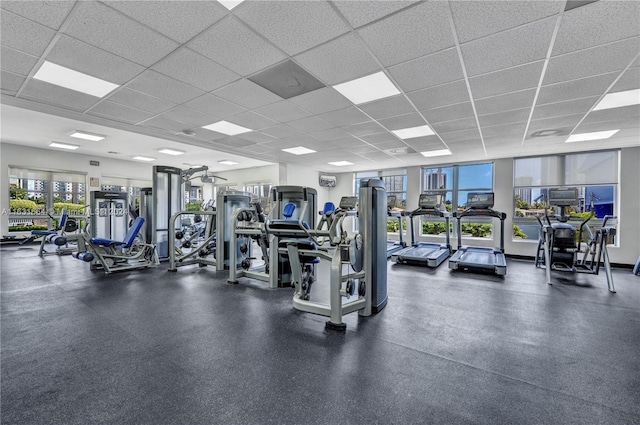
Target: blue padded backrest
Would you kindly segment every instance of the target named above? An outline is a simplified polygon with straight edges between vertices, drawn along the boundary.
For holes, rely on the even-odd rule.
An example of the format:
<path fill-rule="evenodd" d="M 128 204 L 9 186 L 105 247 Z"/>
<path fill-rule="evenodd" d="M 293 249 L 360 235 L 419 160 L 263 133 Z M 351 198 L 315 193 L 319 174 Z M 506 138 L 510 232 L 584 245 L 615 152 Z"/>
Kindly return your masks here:
<path fill-rule="evenodd" d="M 282 213 L 283 217 L 287 218 L 287 219 L 291 218 L 294 212 L 296 207 L 294 203 L 290 202 L 284 206 Z"/>
<path fill-rule="evenodd" d="M 144 217 L 138 216 L 134 221 L 128 231 L 124 239 L 122 247 L 129 248 L 133 243 L 135 239 L 142 227 L 145 221 Z"/>
<path fill-rule="evenodd" d="M 58 227 L 63 230 L 65 228 L 68 216 L 67 210 L 65 209 L 63 209 L 61 215 Z"/>
<path fill-rule="evenodd" d="M 335 205 L 333 202 L 326 202 L 323 209 L 322 214 L 325 215 L 336 210 Z"/>

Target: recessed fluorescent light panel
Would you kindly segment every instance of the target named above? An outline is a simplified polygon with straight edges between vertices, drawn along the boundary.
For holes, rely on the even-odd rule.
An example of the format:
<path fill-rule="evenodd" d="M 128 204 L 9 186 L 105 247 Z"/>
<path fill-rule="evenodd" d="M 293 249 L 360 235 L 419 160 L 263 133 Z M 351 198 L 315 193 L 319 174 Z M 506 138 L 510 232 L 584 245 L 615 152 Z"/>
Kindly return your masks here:
<path fill-rule="evenodd" d="M 217 163 L 224 165 L 238 165 L 239 163 L 234 161 L 228 160 L 221 160 Z"/>
<path fill-rule="evenodd" d="M 135 156 L 131 158 L 139 161 L 151 162 L 149 161 L 155 161 L 156 159 L 157 158 L 142 156 Z"/>
<path fill-rule="evenodd" d="M 337 166 L 344 166 L 353 165 L 353 163 L 346 161 L 338 161 L 336 162 L 331 162 L 327 163 L 330 165 Z"/>
<path fill-rule="evenodd" d="M 402 129 L 392 131 L 396 136 L 403 140 L 408 139 L 420 137 L 433 135 L 435 134 L 432 130 L 428 125 L 420 126 Z"/>
<path fill-rule="evenodd" d="M 75 131 L 69 136 L 71 137 L 78 138 L 91 141 L 98 141 L 102 140 L 106 138 L 106 136 L 98 134 L 79 131 Z"/>
<path fill-rule="evenodd" d="M 450 150 L 448 149 L 441 149 L 443 150 L 438 150 L 421 152 L 422 155 L 426 157 L 430 157 L 443 156 L 450 155 L 452 154 Z"/>
<path fill-rule="evenodd" d="M 400 92 L 396 87 L 389 79 L 383 71 L 344 83 L 333 86 L 340 93 L 355 104 L 360 104 L 400 94 Z"/>
<path fill-rule="evenodd" d="M 80 147 L 77 145 L 67 144 L 55 142 L 52 142 L 48 145 L 51 147 L 63 149 L 72 150 L 78 149 Z"/>
<path fill-rule="evenodd" d="M 180 150 L 165 148 L 163 148 L 158 150 L 159 153 L 176 156 L 185 154 L 187 152 Z"/>
<path fill-rule="evenodd" d="M 120 86 L 71 69 L 67 68 L 45 61 L 33 78 L 39 80 L 80 92 L 101 98 L 105 96 L 112 91 Z"/>
<path fill-rule="evenodd" d="M 232 136 L 248 132 L 253 131 L 253 130 L 231 123 L 226 121 L 220 121 L 215 123 L 207 125 L 202 127 L 203 128 L 220 133 Z"/>
<path fill-rule="evenodd" d="M 245 0 L 218 0 L 219 3 L 229 10 L 231 10 L 244 1 Z"/>
<path fill-rule="evenodd" d="M 603 99 L 594 107 L 594 111 L 598 110 L 615 108 L 633 105 L 640 104 L 640 89 L 636 89 L 619 92 L 606 94 Z"/>
<path fill-rule="evenodd" d="M 573 134 L 564 142 L 568 143 L 585 141 L 589 141 L 605 139 L 609 138 L 619 131 L 618 129 L 615 130 L 605 131 L 587 133 L 577 134 Z"/>
<path fill-rule="evenodd" d="M 281 150 L 292 154 L 298 155 L 301 155 L 306 154 L 315 153 L 316 151 L 301 146 L 297 147 L 284 149 Z"/>

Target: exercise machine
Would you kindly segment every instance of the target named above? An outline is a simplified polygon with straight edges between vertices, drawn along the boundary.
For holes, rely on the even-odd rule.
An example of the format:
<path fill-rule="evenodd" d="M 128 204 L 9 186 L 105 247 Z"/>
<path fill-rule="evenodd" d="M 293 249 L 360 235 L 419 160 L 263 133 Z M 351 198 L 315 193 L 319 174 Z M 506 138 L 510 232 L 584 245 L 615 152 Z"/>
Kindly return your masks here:
<path fill-rule="evenodd" d="M 66 255 L 75 252 L 77 247 L 69 245 L 69 239 L 66 235 L 68 220 L 68 215 L 67 210 L 63 209 L 56 227 L 49 230 L 32 230 L 30 236 L 19 242 L 20 245 L 31 242 L 41 236 L 41 242 L 38 253 L 38 256 L 42 258 L 46 255 Z M 46 243 L 52 243 L 56 247 L 54 251 L 50 252 L 45 249 Z M 54 218 L 50 215 L 52 219 Z"/>
<path fill-rule="evenodd" d="M 507 266 L 504 251 L 504 222 L 506 218 L 506 213 L 493 210 L 494 202 L 494 192 L 473 192 L 468 194 L 465 211 L 456 211 L 453 215 L 457 220 L 457 227 L 458 249 L 450 259 L 449 264 L 450 269 L 457 270 L 491 272 L 501 276 L 506 275 Z M 500 219 L 500 248 L 468 246 L 462 246 L 462 232 L 461 219 L 467 217 L 488 217 Z"/>
<path fill-rule="evenodd" d="M 535 262 L 536 267 L 545 267 L 546 283 L 551 284 L 551 271 L 558 271 L 593 274 L 599 274 L 601 260 L 605 267 L 608 287 L 609 292 L 615 293 L 615 290 L 607 246 L 612 240 L 616 233 L 616 228 L 609 224 L 616 220 L 615 216 L 608 215 L 604 217 L 602 227 L 593 231 L 587 223 L 594 217 L 593 209 L 588 217 L 581 221 L 578 229 L 568 222 L 571 218 L 566 209 L 579 204 L 578 189 L 574 188 L 549 188 L 548 193 L 548 204 L 559 208 L 559 214 L 555 215 L 557 222 L 552 223 L 547 213 L 544 217 L 545 223 L 537 216 L 541 229 L 541 233 L 538 243 Z"/>
<path fill-rule="evenodd" d="M 387 198 L 387 213 L 389 218 L 396 218 L 398 222 L 398 229 L 399 239 L 398 241 L 388 240 L 387 243 L 387 258 L 391 258 L 393 254 L 397 253 L 397 252 L 406 248 L 406 244 L 404 240 L 403 218 L 402 211 L 394 210 L 397 205 L 397 197 L 394 195 L 389 195 Z"/>
<path fill-rule="evenodd" d="M 357 311 L 360 316 L 369 316 L 382 310 L 387 302 L 386 243 L 386 192 L 382 181 L 375 179 L 361 181 L 359 197 L 343 197 L 338 208 L 328 213 L 325 222 L 328 229 L 315 229 L 303 220 L 310 197 L 304 187 L 302 207 L 297 219 L 271 219 L 266 222 L 267 234 L 278 236 L 278 251 L 290 262 L 294 285 L 293 307 L 298 310 L 329 317 L 325 327 L 330 330 L 344 331 L 347 327 L 342 320 L 343 315 Z M 329 262 L 329 305 L 312 301 L 310 291 L 315 267 L 321 261 Z M 298 209 L 291 202 L 287 210 Z M 356 205 L 361 207 L 357 214 Z"/>
<path fill-rule="evenodd" d="M 202 211 L 181 211 L 172 215 L 169 221 L 169 246 L 174 248 L 169 251 L 169 266 L 168 271 L 175 272 L 178 267 L 197 264 L 201 267 L 210 266 L 217 266 L 215 255 L 217 244 L 216 220 L 217 212 L 215 208 Z"/>
<path fill-rule="evenodd" d="M 419 198 L 418 209 L 409 212 L 411 232 L 411 246 L 397 252 L 392 256 L 392 260 L 398 264 L 405 264 L 425 266 L 434 268 L 438 266 L 451 255 L 450 234 L 450 217 L 448 212 L 440 209 L 442 206 L 442 193 L 422 193 Z M 423 216 L 433 216 L 445 219 L 445 226 L 446 244 L 437 243 L 417 242 L 416 233 L 415 219 Z"/>

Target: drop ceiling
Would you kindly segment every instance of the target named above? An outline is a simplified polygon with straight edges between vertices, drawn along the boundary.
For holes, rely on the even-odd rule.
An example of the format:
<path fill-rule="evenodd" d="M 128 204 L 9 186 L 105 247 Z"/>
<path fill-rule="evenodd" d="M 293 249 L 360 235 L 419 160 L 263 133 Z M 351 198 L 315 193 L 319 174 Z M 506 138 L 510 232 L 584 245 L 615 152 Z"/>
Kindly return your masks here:
<path fill-rule="evenodd" d="M 71 130 L 87 130 L 109 136 L 101 143 L 82 143 L 78 153 L 127 159 L 135 155 L 159 157 L 158 148 L 182 149 L 188 153 L 171 161 L 212 165 L 225 158 L 241 163 L 227 168 L 247 168 L 274 162 L 294 163 L 325 172 L 353 171 L 633 146 L 640 145 L 640 105 L 593 111 L 596 104 L 608 93 L 640 88 L 640 2 L 623 1 L 576 2 L 565 12 L 566 1 L 244 1 L 230 11 L 215 1 L 1 1 L 1 36 L 2 142 L 47 148 L 51 140 L 66 142 Z M 120 85 L 102 99 L 32 78 L 46 61 Z M 331 86 L 383 71 L 401 94 L 356 106 Z M 322 87 L 286 99 L 253 82 L 269 77 L 268 69 L 291 69 L 291 65 L 319 81 Z M 611 139 L 565 144 L 570 134 L 620 129 Z M 222 120 L 253 130 L 231 137 L 201 127 Z M 428 124 L 436 134 L 403 140 L 391 131 Z M 317 152 L 296 156 L 281 150 L 301 146 Z M 449 149 L 451 156 L 425 158 L 419 153 Z M 336 168 L 327 163 L 346 160 L 354 165 Z M 296 76 L 281 78 L 285 85 L 296 85 Z"/>

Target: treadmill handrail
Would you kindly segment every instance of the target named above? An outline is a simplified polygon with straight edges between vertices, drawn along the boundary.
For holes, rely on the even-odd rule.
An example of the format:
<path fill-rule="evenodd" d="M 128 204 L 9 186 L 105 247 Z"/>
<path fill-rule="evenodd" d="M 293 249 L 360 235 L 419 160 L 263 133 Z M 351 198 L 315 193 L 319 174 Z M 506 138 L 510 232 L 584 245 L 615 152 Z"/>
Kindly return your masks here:
<path fill-rule="evenodd" d="M 452 214 L 457 220 L 457 226 L 458 250 L 462 245 L 461 218 L 466 217 L 488 217 L 499 218 L 501 226 L 500 237 L 500 249 L 504 254 L 504 224 L 507 214 L 503 212 L 496 211 L 490 208 L 480 209 L 481 208 L 470 207 L 461 212 L 456 211 Z"/>

